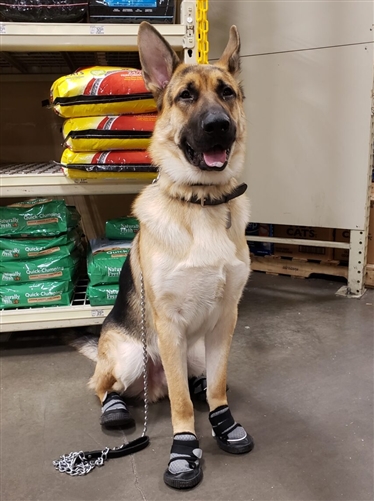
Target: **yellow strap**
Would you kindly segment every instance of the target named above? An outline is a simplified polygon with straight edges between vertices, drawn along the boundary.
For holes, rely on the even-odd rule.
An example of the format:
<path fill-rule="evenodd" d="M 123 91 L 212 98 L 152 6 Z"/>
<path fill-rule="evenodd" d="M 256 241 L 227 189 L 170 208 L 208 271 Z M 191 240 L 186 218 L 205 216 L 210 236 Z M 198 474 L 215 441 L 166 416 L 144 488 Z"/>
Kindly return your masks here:
<path fill-rule="evenodd" d="M 197 38 L 197 60 L 198 64 L 208 64 L 209 43 L 208 40 L 209 23 L 207 18 L 208 8 L 208 0 L 197 0 L 196 7 L 196 22 L 197 30 L 196 34 Z"/>

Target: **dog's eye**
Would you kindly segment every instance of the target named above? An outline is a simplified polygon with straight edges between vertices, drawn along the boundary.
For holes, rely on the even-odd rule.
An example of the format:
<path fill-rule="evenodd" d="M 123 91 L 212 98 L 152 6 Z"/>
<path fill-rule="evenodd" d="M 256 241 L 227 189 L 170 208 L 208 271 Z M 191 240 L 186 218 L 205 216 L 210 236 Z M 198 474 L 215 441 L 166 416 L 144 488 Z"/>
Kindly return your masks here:
<path fill-rule="evenodd" d="M 179 96 L 180 99 L 185 101 L 189 101 L 193 100 L 193 96 L 189 90 L 186 89 L 182 91 Z"/>
<path fill-rule="evenodd" d="M 229 98 L 234 97 L 235 94 L 232 88 L 228 86 L 227 86 L 223 88 L 222 93 L 222 97 L 225 98 Z"/>

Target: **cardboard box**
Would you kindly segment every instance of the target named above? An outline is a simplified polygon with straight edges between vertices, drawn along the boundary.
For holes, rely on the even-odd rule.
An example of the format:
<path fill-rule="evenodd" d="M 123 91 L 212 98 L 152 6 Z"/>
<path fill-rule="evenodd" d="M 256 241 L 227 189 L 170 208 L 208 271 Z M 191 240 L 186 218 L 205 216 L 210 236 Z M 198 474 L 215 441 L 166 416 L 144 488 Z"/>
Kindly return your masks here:
<path fill-rule="evenodd" d="M 374 200 L 371 200 L 370 204 L 369 227 L 368 235 L 367 258 L 367 264 L 374 264 L 374 205 Z M 335 241 L 340 242 L 350 242 L 350 230 L 335 229 Z M 334 249 L 334 259 L 341 261 L 348 262 L 349 258 L 349 249 Z"/>
<path fill-rule="evenodd" d="M 285 238 L 291 238 L 312 240 L 333 241 L 334 235 L 334 230 L 327 228 L 285 225 L 274 225 L 274 237 Z M 274 255 L 316 260 L 331 260 L 333 257 L 333 249 L 325 247 L 314 247 L 306 245 L 293 245 L 286 243 L 276 243 L 274 246 Z"/>
<path fill-rule="evenodd" d="M 374 264 L 374 198 L 372 198 L 370 205 L 369 225 L 369 229 L 367 253 L 367 263 L 370 264 Z"/>

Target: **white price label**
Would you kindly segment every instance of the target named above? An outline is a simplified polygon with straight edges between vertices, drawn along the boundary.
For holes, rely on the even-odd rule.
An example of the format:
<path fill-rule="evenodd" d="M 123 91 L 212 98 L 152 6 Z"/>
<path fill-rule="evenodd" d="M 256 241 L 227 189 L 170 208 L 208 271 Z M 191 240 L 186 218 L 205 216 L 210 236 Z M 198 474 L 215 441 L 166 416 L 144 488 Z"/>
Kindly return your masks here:
<path fill-rule="evenodd" d="M 6 25 L 4 25 L 0 24 L 0 35 L 5 34 L 6 34 Z"/>
<path fill-rule="evenodd" d="M 94 317 L 101 317 L 105 315 L 104 310 L 99 309 L 95 309 L 91 311 L 91 316 Z"/>
<path fill-rule="evenodd" d="M 90 28 L 90 34 L 93 35 L 104 35 L 105 33 L 104 26 L 96 25 L 91 25 Z"/>

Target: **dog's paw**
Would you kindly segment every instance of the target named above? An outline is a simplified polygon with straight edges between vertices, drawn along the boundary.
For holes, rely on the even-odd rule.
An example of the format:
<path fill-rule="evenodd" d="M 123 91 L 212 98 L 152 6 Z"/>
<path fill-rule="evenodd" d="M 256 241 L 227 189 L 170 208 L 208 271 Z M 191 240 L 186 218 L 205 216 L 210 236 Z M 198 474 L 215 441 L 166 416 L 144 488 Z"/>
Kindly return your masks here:
<path fill-rule="evenodd" d="M 254 442 L 252 438 L 239 423 L 236 422 L 232 416 L 228 406 L 222 406 L 209 413 L 209 419 L 213 428 L 213 435 L 215 438 L 219 447 L 223 450 L 232 454 L 242 454 L 250 452 L 254 446 Z"/>
<path fill-rule="evenodd" d="M 102 426 L 106 428 L 127 427 L 133 426 L 135 422 L 133 418 L 130 414 L 124 401 L 116 392 L 112 392 L 107 395 L 102 404 L 102 413 L 100 422 Z"/>
<path fill-rule="evenodd" d="M 167 485 L 176 489 L 186 489 L 194 487 L 202 480 L 203 474 L 200 463 L 202 452 L 199 447 L 199 443 L 195 435 L 186 432 L 186 433 L 175 434 L 171 449 L 170 460 L 167 469 L 164 474 L 164 481 Z"/>

